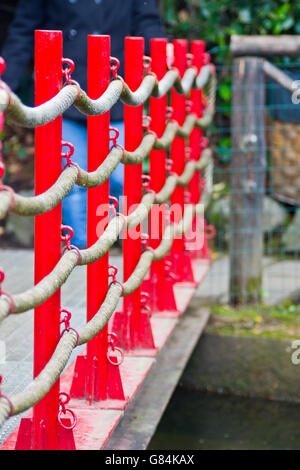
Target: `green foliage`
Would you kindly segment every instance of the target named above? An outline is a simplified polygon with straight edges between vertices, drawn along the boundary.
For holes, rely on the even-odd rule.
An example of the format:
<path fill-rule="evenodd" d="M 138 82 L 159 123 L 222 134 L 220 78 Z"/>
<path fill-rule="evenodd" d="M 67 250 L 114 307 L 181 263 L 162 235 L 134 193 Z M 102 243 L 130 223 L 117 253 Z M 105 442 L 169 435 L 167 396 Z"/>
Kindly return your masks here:
<path fill-rule="evenodd" d="M 253 0 L 249 1 L 241 0 L 160 0 L 160 6 L 170 37 L 194 39 L 199 38 L 205 40 L 207 44 L 207 50 L 211 53 L 214 63 L 221 66 L 222 70 L 218 69 L 218 79 L 219 83 L 217 101 L 218 123 L 227 127 L 231 111 L 232 84 L 230 68 L 223 68 L 231 65 L 231 57 L 229 47 L 231 35 L 259 35 L 300 34 L 300 0 Z M 217 151 L 221 162 L 226 165 L 231 159 L 231 141 L 230 136 L 224 136 L 218 143 Z M 286 58 L 280 61 L 288 63 L 290 58 Z"/>
<path fill-rule="evenodd" d="M 208 42 L 209 48 L 218 46 L 218 60 L 223 63 L 228 57 L 228 46 L 231 35 L 256 34 L 300 34 L 300 2 L 293 0 L 254 0 L 247 2 L 240 0 L 163 0 L 161 4 L 161 9 L 170 34 L 176 37 L 191 37 L 204 39 Z"/>

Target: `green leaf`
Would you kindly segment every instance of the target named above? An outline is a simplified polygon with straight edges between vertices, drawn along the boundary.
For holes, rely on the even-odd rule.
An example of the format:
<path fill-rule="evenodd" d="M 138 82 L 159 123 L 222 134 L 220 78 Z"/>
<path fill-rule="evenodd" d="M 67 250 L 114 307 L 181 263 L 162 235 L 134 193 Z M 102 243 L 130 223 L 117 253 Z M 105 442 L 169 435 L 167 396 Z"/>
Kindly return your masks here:
<path fill-rule="evenodd" d="M 231 88 L 229 85 L 225 84 L 221 84 L 219 88 L 219 94 L 222 99 L 227 102 L 231 100 L 232 92 Z"/>

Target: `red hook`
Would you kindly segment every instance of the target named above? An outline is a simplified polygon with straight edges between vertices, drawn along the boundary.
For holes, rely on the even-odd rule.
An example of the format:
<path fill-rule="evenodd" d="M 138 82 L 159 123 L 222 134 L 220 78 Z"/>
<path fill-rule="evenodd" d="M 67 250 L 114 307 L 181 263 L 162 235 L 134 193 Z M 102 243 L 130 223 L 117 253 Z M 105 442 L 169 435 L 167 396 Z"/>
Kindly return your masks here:
<path fill-rule="evenodd" d="M 6 69 L 6 63 L 3 57 L 0 56 L 0 77 L 2 76 Z"/>
<path fill-rule="evenodd" d="M 112 332 L 108 334 L 108 343 L 107 358 L 108 360 L 112 365 L 119 366 L 123 363 L 124 359 L 124 354 L 123 350 L 115 346 L 115 343 L 117 339 L 118 338 L 116 334 Z M 116 358 L 116 361 L 113 361 L 112 358 Z"/>
<path fill-rule="evenodd" d="M 185 153 L 186 161 L 191 161 L 192 159 L 192 148 L 190 147 L 186 147 L 185 149 Z"/>
<path fill-rule="evenodd" d="M 146 73 L 146 74 L 150 74 L 151 72 L 152 62 L 152 58 L 148 56 L 143 56 L 143 59 L 144 69 Z"/>
<path fill-rule="evenodd" d="M 187 113 L 191 113 L 193 109 L 194 105 L 193 101 L 189 100 L 186 100 L 186 111 Z"/>
<path fill-rule="evenodd" d="M 75 69 L 75 65 L 73 60 L 66 58 L 62 58 L 62 64 L 63 68 L 62 72 L 65 77 L 66 83 L 67 84 L 71 84 L 72 82 L 71 74 L 73 73 Z M 68 66 L 64 68 L 64 65 L 66 65 Z"/>
<path fill-rule="evenodd" d="M 118 70 L 120 67 L 120 62 L 117 58 L 113 57 L 110 57 L 110 62 L 111 62 L 114 64 L 110 66 L 110 69 L 112 73 L 114 79 L 117 79 L 118 77 Z"/>
<path fill-rule="evenodd" d="M 69 430 L 73 430 L 77 423 L 77 418 L 75 414 L 72 410 L 66 408 L 66 404 L 70 402 L 70 398 L 69 394 L 65 392 L 61 392 L 59 395 L 59 405 L 60 409 L 58 415 L 58 420 L 60 424 L 64 429 Z M 70 414 L 72 418 L 71 423 L 70 425 L 67 425 L 62 422 L 62 416 L 67 414 L 69 413 Z"/>
<path fill-rule="evenodd" d="M 191 53 L 187 53 L 186 56 L 187 62 L 187 66 L 188 68 L 192 67 L 194 59 L 194 55 Z"/>
<path fill-rule="evenodd" d="M 3 379 L 2 375 L 0 375 L 0 398 L 4 399 L 8 402 L 10 409 L 9 417 L 10 416 L 14 415 L 13 414 L 13 405 L 9 397 L 3 394 L 2 395 L 1 387 Z"/>
<path fill-rule="evenodd" d="M 64 241 L 66 244 L 68 250 L 70 249 L 71 245 L 71 239 L 72 239 L 74 235 L 74 231 L 72 227 L 63 225 L 61 225 L 61 231 L 64 231 L 68 233 L 65 235 L 62 234 L 61 237 L 61 241 Z"/>
<path fill-rule="evenodd" d="M 68 147 L 69 150 L 64 153 L 61 154 L 62 158 L 66 158 L 67 162 L 67 166 L 71 166 L 73 163 L 71 159 L 71 158 L 73 155 L 75 150 L 73 144 L 69 143 L 71 142 L 66 142 L 62 140 L 61 143 L 62 148 L 64 147 Z"/>
<path fill-rule="evenodd" d="M 109 279 L 111 277 L 112 279 L 111 284 L 110 282 L 109 287 L 113 284 L 118 284 L 121 286 L 122 290 L 122 295 L 124 295 L 124 287 L 122 283 L 118 280 L 116 278 L 117 272 L 118 274 L 118 269 L 117 267 L 113 265 L 109 265 L 108 268 L 108 275 Z M 110 272 L 112 269 L 112 273 Z"/>

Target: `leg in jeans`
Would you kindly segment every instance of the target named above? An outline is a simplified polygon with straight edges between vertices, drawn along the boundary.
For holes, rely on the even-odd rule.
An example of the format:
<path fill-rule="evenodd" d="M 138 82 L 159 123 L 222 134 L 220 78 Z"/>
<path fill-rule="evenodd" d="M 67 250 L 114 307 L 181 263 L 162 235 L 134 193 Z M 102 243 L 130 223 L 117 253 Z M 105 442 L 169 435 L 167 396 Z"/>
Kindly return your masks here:
<path fill-rule="evenodd" d="M 64 200 L 62 206 L 63 224 L 71 226 L 74 230 L 74 235 L 72 242 L 75 246 L 82 248 L 86 248 L 87 226 L 87 190 L 75 184 L 68 196 Z M 72 159 L 76 163 L 83 169 L 87 170 L 87 132 L 86 123 L 67 119 L 63 119 L 63 140 L 72 143 L 75 149 Z M 123 165 L 119 164 L 110 179 L 110 194 L 119 199 L 123 192 L 123 178 L 124 172 Z M 117 123 L 112 123 L 112 126 L 117 128 L 120 132 L 120 136 L 117 143 L 124 144 L 124 125 L 122 121 Z"/>

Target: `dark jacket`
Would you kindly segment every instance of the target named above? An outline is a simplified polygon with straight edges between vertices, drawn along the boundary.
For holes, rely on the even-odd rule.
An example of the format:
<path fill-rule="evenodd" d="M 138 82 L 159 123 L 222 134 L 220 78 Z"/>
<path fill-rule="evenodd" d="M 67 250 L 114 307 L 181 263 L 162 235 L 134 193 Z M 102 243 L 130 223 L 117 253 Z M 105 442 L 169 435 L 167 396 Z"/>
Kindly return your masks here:
<path fill-rule="evenodd" d="M 9 29 L 7 38 L 2 51 L 2 55 L 6 61 L 7 68 L 3 78 L 15 91 L 26 68 L 33 56 L 34 46 L 34 29 L 62 30 L 64 39 L 64 57 L 74 60 L 76 67 L 72 78 L 78 81 L 83 89 L 87 90 L 87 34 L 106 34 L 111 35 L 111 55 L 120 59 L 121 63 L 120 74 L 123 75 L 124 37 L 130 35 L 146 37 L 146 53 L 149 53 L 149 42 L 152 37 L 166 37 L 162 29 L 160 20 L 155 0 L 20 0 L 16 12 L 15 17 Z M 112 110 L 111 115 L 112 121 L 122 120 L 122 106 L 119 102 Z M 83 119 L 82 115 L 73 107 L 64 114 L 71 119 Z"/>

